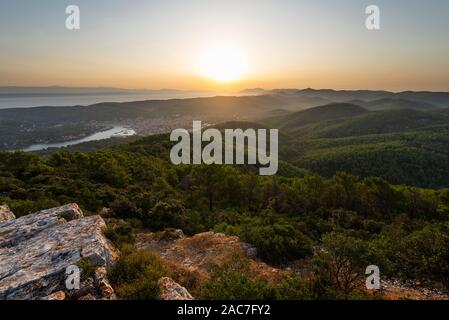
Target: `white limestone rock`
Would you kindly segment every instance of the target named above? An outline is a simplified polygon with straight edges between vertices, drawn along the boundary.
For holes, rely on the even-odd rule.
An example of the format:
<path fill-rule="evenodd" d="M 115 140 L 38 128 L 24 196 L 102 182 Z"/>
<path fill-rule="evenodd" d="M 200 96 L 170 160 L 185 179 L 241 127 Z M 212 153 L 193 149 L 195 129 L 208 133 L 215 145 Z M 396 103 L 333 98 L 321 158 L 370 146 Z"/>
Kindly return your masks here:
<path fill-rule="evenodd" d="M 107 267 L 111 265 L 117 256 L 114 248 L 102 233 L 105 223 L 100 216 L 84 217 L 79 207 L 75 203 L 64 206 L 42 211 L 12 220 L 0 223 L 0 299 L 40 299 L 48 297 L 53 298 L 55 293 L 63 291 L 65 295 L 72 298 L 77 296 L 76 292 L 68 290 L 65 285 L 67 267 L 74 265 L 79 265 L 82 260 L 86 260 L 98 267 Z M 91 294 L 99 294 L 100 290 Z M 80 292 L 85 293 L 81 287 Z M 56 297 L 62 297 L 59 293 Z"/>
<path fill-rule="evenodd" d="M 191 295 L 187 290 L 187 289 L 183 287 L 174 281 L 170 278 L 166 277 L 164 277 L 160 279 L 158 283 L 160 288 L 160 296 L 162 300 L 194 300 L 194 299 Z"/>

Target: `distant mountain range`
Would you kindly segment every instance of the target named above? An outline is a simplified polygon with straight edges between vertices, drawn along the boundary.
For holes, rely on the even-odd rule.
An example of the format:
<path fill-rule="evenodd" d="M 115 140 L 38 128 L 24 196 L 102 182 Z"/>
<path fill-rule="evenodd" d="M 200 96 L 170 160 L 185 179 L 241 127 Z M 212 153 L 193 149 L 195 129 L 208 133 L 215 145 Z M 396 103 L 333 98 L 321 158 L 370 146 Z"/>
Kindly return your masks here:
<path fill-rule="evenodd" d="M 244 93 L 250 94 L 267 95 L 275 94 L 276 95 L 295 97 L 299 100 L 311 103 L 311 102 L 321 104 L 336 102 L 349 102 L 354 100 L 361 101 L 385 100 L 384 103 L 393 100 L 404 100 L 410 102 L 430 104 L 439 107 L 449 107 L 449 92 L 411 91 L 397 92 L 365 90 L 344 90 L 322 89 L 316 89 L 308 88 L 306 89 L 276 89 L 272 90 L 252 89 L 241 91 Z"/>
<path fill-rule="evenodd" d="M 411 104 L 415 104 L 415 108 L 444 107 L 449 108 L 449 92 L 411 91 L 397 92 L 366 90 L 348 90 L 314 89 L 310 88 L 304 89 L 279 89 L 267 90 L 260 88 L 247 89 L 237 92 L 229 92 L 209 90 L 187 90 L 165 89 L 129 89 L 106 87 L 66 87 L 60 86 L 38 87 L 5 86 L 0 88 L 0 97 L 29 96 L 76 95 L 101 95 L 116 94 L 131 95 L 136 94 L 159 95 L 177 95 L 188 94 L 190 97 L 196 93 L 200 96 L 204 96 L 207 92 L 209 96 L 220 95 L 232 95 L 236 96 L 249 95 L 275 95 L 284 99 L 295 100 L 298 107 L 310 107 L 322 105 L 335 102 L 349 102 L 372 109 L 376 108 L 381 109 L 386 109 L 382 104 L 386 106 L 390 105 L 394 108 L 405 106 L 407 109 Z M 378 100 L 375 104 L 370 106 L 370 102 Z"/>
<path fill-rule="evenodd" d="M 207 90 L 188 91 L 172 89 L 128 89 L 108 87 L 67 87 L 59 86 L 37 87 L 5 86 L 7 87 L 0 87 L 0 97 L 5 96 L 11 97 L 16 96 L 47 96 L 62 95 L 60 96 L 69 95 L 102 95 L 115 94 L 132 95 L 137 94 L 160 95 L 174 95 L 186 93 L 192 94 L 197 93 L 204 94 Z M 215 92 L 210 91 L 212 95 Z"/>

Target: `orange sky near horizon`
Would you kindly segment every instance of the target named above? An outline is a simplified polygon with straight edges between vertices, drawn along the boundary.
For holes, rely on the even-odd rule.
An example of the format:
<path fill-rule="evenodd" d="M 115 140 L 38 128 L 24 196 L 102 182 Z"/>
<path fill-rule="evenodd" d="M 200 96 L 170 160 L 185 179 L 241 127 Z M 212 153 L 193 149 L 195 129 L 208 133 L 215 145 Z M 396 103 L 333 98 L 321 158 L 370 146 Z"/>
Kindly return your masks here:
<path fill-rule="evenodd" d="M 311 1 L 280 0 L 216 1 L 196 0 L 134 1 L 112 0 L 107 2 L 82 0 L 77 1 L 81 10 L 81 29 L 77 31 L 65 30 L 65 2 L 42 0 L 39 4 L 8 0 L 0 2 L 0 86 L 46 86 L 111 87 L 130 88 L 234 91 L 249 88 L 299 88 L 370 89 L 397 91 L 414 90 L 449 91 L 449 42 L 446 37 L 449 27 L 449 1 L 421 2 L 415 0 L 377 1 L 381 9 L 381 30 L 371 31 L 365 28 L 365 3 L 353 0 L 338 3 L 329 0 Z"/>

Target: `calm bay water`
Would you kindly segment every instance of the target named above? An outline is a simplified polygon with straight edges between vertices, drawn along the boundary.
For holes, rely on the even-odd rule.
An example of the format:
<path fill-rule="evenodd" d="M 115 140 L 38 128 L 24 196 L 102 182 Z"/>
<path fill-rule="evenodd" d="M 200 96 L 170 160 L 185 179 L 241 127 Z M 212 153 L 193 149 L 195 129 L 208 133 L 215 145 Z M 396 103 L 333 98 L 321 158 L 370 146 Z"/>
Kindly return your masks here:
<path fill-rule="evenodd" d="M 101 140 L 108 139 L 112 137 L 126 137 L 135 135 L 137 133 L 133 129 L 122 126 L 115 126 L 114 128 L 96 133 L 81 139 L 63 142 L 58 143 L 42 144 L 35 144 L 23 149 L 23 151 L 28 152 L 35 151 L 44 150 L 48 148 L 58 148 L 65 147 L 91 141 L 96 141 Z"/>

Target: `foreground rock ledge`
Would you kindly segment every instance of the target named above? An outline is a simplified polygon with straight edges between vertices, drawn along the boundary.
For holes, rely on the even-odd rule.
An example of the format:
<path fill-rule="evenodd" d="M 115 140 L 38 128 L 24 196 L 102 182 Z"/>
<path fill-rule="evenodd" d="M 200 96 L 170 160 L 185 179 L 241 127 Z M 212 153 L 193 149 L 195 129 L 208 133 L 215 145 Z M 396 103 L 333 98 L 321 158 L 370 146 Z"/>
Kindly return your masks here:
<path fill-rule="evenodd" d="M 75 203 L 64 206 L 34 213 L 17 219 L 0 222 L 0 299 L 58 299 L 62 297 L 72 299 L 82 298 L 88 296 L 97 299 L 105 299 L 114 298 L 113 291 L 105 278 L 105 268 L 109 267 L 117 257 L 115 250 L 102 233 L 105 223 L 100 216 L 83 217 L 83 213 Z M 83 279 L 79 290 L 68 290 L 65 284 L 67 267 L 74 265 L 79 266 L 82 272 L 81 261 L 87 262 L 97 269 L 93 278 Z"/>

